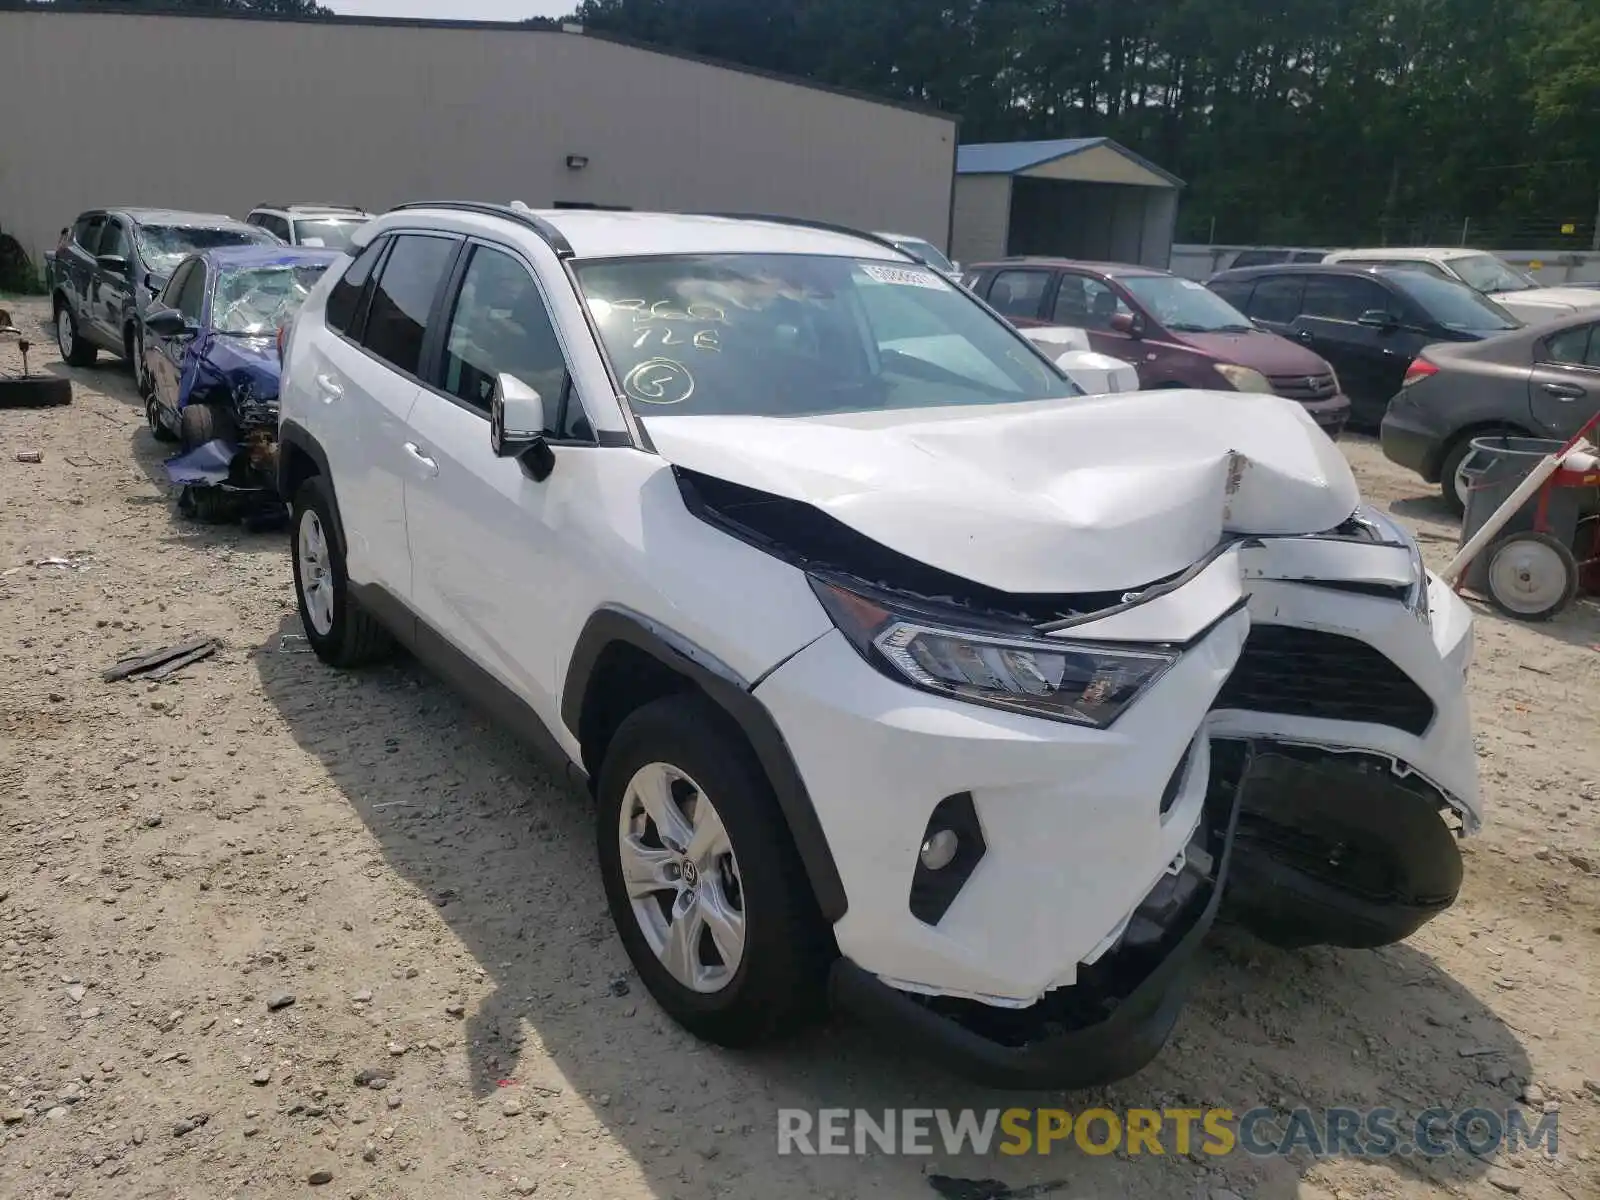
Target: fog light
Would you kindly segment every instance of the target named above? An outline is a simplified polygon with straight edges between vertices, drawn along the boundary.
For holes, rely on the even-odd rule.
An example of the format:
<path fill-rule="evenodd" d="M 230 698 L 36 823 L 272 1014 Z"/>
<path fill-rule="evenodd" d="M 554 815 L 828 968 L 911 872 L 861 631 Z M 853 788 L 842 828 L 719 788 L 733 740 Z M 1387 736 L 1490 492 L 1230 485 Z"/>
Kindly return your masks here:
<path fill-rule="evenodd" d="M 960 839 L 954 831 L 949 829 L 940 829 L 925 840 L 920 851 L 920 863 L 931 870 L 937 871 L 947 867 L 957 854 L 960 844 Z"/>

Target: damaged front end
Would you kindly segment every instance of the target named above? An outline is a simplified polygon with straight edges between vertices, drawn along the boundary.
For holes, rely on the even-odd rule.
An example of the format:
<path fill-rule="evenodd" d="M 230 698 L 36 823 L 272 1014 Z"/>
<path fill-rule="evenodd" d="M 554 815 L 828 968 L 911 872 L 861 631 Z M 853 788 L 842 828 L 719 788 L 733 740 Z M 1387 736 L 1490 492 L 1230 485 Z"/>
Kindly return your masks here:
<path fill-rule="evenodd" d="M 1346 466 L 1313 449 L 1264 469 L 1262 438 L 1250 454 L 1219 447 L 1205 476 L 1190 445 L 1163 500 L 1160 471 L 1147 473 L 1143 511 L 1117 514 L 1100 538 L 1080 520 L 1051 547 L 1041 515 L 1082 483 L 1038 473 L 1029 521 L 983 520 L 991 479 L 974 480 L 923 505 L 883 499 L 896 449 L 856 462 L 847 453 L 769 471 L 714 459 L 653 422 L 688 508 L 707 523 L 804 571 L 836 629 L 773 670 L 755 692 L 780 721 L 829 835 L 851 906 L 834 927 L 841 954 L 833 984 L 836 1000 L 985 1081 L 1010 1086 L 1082 1086 L 1136 1071 L 1160 1049 L 1182 1004 L 1192 955 L 1222 905 L 1269 942 L 1374 947 L 1406 937 L 1454 901 L 1462 879 L 1458 841 L 1481 821 L 1463 677 L 1472 657 L 1469 610 L 1424 569 L 1414 541 L 1384 516 L 1361 506 Z M 1014 490 L 1038 454 L 1024 420 L 994 476 Z M 917 430 L 916 450 L 937 469 L 944 431 Z M 826 489 L 807 476 L 812 462 L 826 461 Z"/>
<path fill-rule="evenodd" d="M 238 515 L 257 518 L 281 513 L 281 501 L 276 492 L 278 444 L 278 376 L 265 359 L 270 342 L 259 346 L 214 345 L 198 359 L 179 392 L 179 426 L 186 445 L 184 451 L 164 463 L 169 479 L 184 489 L 179 505 L 204 519 Z"/>

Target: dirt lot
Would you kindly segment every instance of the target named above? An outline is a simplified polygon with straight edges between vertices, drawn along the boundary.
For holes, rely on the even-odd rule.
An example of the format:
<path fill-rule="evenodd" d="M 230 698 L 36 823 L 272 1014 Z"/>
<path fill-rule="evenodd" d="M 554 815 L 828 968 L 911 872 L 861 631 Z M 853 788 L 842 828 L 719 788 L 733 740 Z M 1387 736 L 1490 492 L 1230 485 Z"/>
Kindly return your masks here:
<path fill-rule="evenodd" d="M 593 872 L 587 803 L 555 787 L 526 754 L 411 664 L 344 676 L 323 669 L 298 641 L 285 536 L 197 526 L 177 517 L 124 365 L 78 370 L 70 409 L 0 412 L 0 1103 L 0 1197 L 221 1200 L 225 1197 L 702 1197 L 1189 1198 L 1498 1196 L 1583 1200 L 1600 1195 L 1600 613 L 1590 601 L 1549 627 L 1519 627 L 1481 610 L 1473 693 L 1489 825 L 1470 845 L 1462 902 L 1407 944 L 1377 953 L 1275 951 L 1227 929 L 1212 938 L 1203 981 L 1167 1051 L 1140 1076 L 1091 1095 L 1009 1097 L 971 1088 L 842 1026 L 755 1056 L 702 1047 L 665 1021 L 630 974 Z M 1534 1108 L 1559 1106 L 1560 1156 L 1373 1160 L 1125 1155 L 978 1159 L 777 1156 L 777 1108 L 1002 1107 L 1009 1102 L 1148 1107 L 1381 1105 L 1503 1108 L 1521 1096 Z M 1448 559 L 1455 532 L 1424 487 L 1358 439 L 1347 448 L 1369 494 L 1423 532 L 1435 566 Z M 215 634 L 225 649 L 162 683 L 102 683 L 100 671 L 125 652 Z M 61 372 L 39 303 L 9 306 L 41 344 L 34 365 Z M 356 1086 L 363 1070 L 393 1076 L 387 1087 Z"/>

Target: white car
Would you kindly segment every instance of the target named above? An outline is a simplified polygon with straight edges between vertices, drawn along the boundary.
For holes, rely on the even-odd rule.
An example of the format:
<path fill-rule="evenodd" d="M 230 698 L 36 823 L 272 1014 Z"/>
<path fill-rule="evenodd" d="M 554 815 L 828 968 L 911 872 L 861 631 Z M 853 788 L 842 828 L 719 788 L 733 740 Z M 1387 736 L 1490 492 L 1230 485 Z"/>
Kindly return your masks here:
<path fill-rule="evenodd" d="M 1416 268 L 1464 284 L 1485 295 L 1528 324 L 1537 324 L 1569 315 L 1583 309 L 1600 307 L 1600 290 L 1586 287 L 1544 287 L 1534 278 L 1487 252 L 1463 248 L 1383 248 L 1332 251 L 1322 261 Z"/>
<path fill-rule="evenodd" d="M 292 501 L 291 547 L 300 614 L 313 650 L 342 668 L 379 658 L 394 638 L 528 737 L 596 798 L 598 868 L 622 944 L 651 995 L 681 1025 L 718 1044 L 747 1045 L 796 1029 L 831 999 L 945 1064 L 994 1083 L 1070 1087 L 1131 1073 L 1155 1056 L 1177 1017 L 1194 953 L 1227 888 L 1243 919 L 1278 942 L 1379 945 L 1405 936 L 1453 901 L 1462 875 L 1456 839 L 1481 820 L 1464 684 L 1472 640 L 1469 610 L 1424 569 L 1412 538 L 1361 501 L 1341 453 L 1295 404 L 1270 395 L 1181 391 L 1082 397 L 1051 360 L 969 293 L 870 235 L 796 222 L 453 203 L 403 207 L 374 220 L 308 299 L 288 336 L 281 389 L 279 487 Z"/>
<path fill-rule="evenodd" d="M 356 206 L 320 204 L 280 204 L 260 204 L 246 216 L 246 223 L 262 226 L 288 245 L 343 250 L 349 247 L 357 230 L 371 218 L 371 214 Z"/>
<path fill-rule="evenodd" d="M 954 262 L 929 241 L 915 235 L 890 232 L 878 232 L 875 236 L 892 244 L 897 248 L 935 270 L 949 280 L 959 283 L 962 275 L 960 264 Z"/>

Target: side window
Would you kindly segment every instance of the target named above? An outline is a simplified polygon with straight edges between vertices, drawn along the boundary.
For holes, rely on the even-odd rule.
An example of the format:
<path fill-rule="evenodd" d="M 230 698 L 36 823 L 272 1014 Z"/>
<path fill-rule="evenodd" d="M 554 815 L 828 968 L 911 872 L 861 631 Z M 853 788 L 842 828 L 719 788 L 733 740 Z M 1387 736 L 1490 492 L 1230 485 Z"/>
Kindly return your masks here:
<path fill-rule="evenodd" d="M 1067 273 L 1061 276 L 1052 319 L 1059 324 L 1088 329 L 1110 330 L 1112 315 L 1131 311 L 1111 287 L 1099 280 Z"/>
<path fill-rule="evenodd" d="M 373 292 L 362 340 L 367 349 L 405 373 L 417 374 L 429 313 L 458 243 L 454 238 L 420 235 L 399 235 L 383 267 Z"/>
<path fill-rule="evenodd" d="M 178 298 L 182 293 L 190 274 L 196 269 L 196 264 L 192 261 L 184 261 L 177 269 L 164 287 L 160 297 L 160 302 L 164 307 L 178 308 Z"/>
<path fill-rule="evenodd" d="M 388 238 L 375 238 L 353 261 L 331 291 L 326 306 L 325 322 L 335 332 L 359 335 L 360 325 L 356 319 L 362 307 L 361 302 L 374 268 L 387 244 Z"/>
<path fill-rule="evenodd" d="M 245 219 L 247 224 L 256 225 L 262 224 L 263 220 L 263 214 L 252 212 Z"/>
<path fill-rule="evenodd" d="M 499 373 L 508 373 L 539 392 L 552 416 L 562 398 L 567 376 L 566 364 L 550 317 L 536 283 L 526 267 L 512 256 L 481 245 L 473 250 L 456 299 L 446 335 L 441 371 L 443 389 L 485 413 Z"/>
<path fill-rule="evenodd" d="M 80 220 L 78 228 L 75 232 L 76 240 L 81 249 L 92 256 L 98 253 L 98 245 L 105 222 L 104 215 L 94 215 Z"/>
<path fill-rule="evenodd" d="M 1354 323 L 1364 312 L 1376 309 L 1387 312 L 1391 307 L 1388 293 L 1379 285 L 1367 279 L 1334 275 L 1316 276 L 1307 277 L 1302 305 L 1303 315 Z"/>
<path fill-rule="evenodd" d="M 291 241 L 291 232 L 290 225 L 287 219 L 276 216 L 266 216 L 263 221 L 263 225 L 271 232 L 287 243 Z"/>
<path fill-rule="evenodd" d="M 1290 324 L 1300 315 L 1304 280 L 1301 275 L 1270 277 L 1258 280 L 1245 311 L 1254 319 L 1269 322 Z"/>
<path fill-rule="evenodd" d="M 203 263 L 197 261 L 192 263 L 190 271 L 177 298 L 175 306 L 188 321 L 199 323 L 206 284 L 207 271 Z"/>
<path fill-rule="evenodd" d="M 1232 279 L 1216 281 L 1205 285 L 1214 293 L 1231 304 L 1242 312 L 1249 312 L 1254 281 L 1250 279 Z"/>
<path fill-rule="evenodd" d="M 1008 270 L 999 272 L 993 281 L 987 298 L 990 304 L 1004 315 L 1026 318 L 1039 318 L 1042 299 L 1050 279 L 1049 272 L 1034 270 Z"/>
<path fill-rule="evenodd" d="M 131 255 L 131 241 L 126 225 L 122 220 L 113 218 L 107 221 L 100 239 L 98 254 L 119 256 L 125 258 Z"/>
<path fill-rule="evenodd" d="M 1600 337 L 1595 336 L 1596 325 L 1587 325 L 1564 330 L 1550 336 L 1544 344 L 1541 361 L 1566 365 L 1600 367 Z"/>

